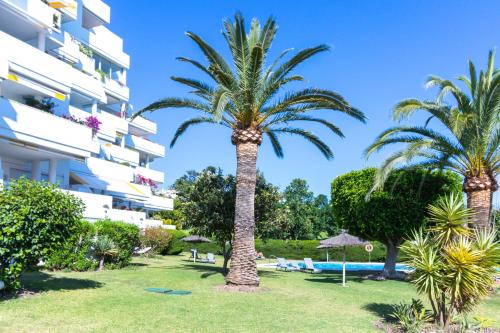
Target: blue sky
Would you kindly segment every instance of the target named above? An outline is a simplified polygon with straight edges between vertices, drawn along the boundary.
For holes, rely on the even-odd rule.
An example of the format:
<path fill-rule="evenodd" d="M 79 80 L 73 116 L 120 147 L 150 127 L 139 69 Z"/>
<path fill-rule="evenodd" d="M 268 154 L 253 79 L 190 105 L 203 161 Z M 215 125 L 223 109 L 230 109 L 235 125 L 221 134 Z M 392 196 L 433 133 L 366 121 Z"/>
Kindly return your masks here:
<path fill-rule="evenodd" d="M 201 52 L 183 33 L 189 30 L 195 32 L 227 56 L 227 50 L 221 32 L 223 18 L 231 18 L 236 11 L 241 11 L 248 22 L 255 17 L 263 21 L 272 14 L 279 24 L 278 35 L 272 49 L 271 58 L 287 48 L 299 49 L 323 43 L 332 45 L 332 51 L 317 56 L 296 71 L 307 79 L 303 86 L 327 88 L 341 93 L 349 102 L 363 111 L 369 119 L 366 126 L 342 115 L 323 112 L 317 113 L 333 121 L 345 131 L 346 139 L 336 138 L 322 128 L 307 125 L 309 129 L 324 139 L 334 149 L 335 159 L 328 162 L 313 146 L 298 138 L 284 136 L 285 159 L 275 157 L 269 142 L 264 142 L 260 151 L 258 166 L 264 173 L 267 179 L 283 188 L 294 178 L 305 178 L 315 193 L 329 194 L 331 181 L 338 175 L 354 169 L 377 165 L 389 152 L 380 153 L 366 161 L 361 153 L 379 132 L 394 124 L 390 118 L 391 107 L 397 102 L 407 97 L 432 98 L 435 92 L 425 90 L 423 85 L 428 74 L 435 74 L 450 79 L 467 72 L 467 60 L 472 58 L 481 68 L 485 66 L 488 50 L 500 45 L 500 0 L 464 1 L 459 0 L 439 1 L 231 1 L 227 0 L 195 1 L 140 1 L 106 0 L 112 9 L 111 29 L 124 39 L 125 51 L 131 55 L 131 69 L 128 76 L 132 103 L 138 109 L 160 98 L 170 96 L 187 96 L 187 89 L 170 80 L 170 76 L 205 78 L 187 64 L 176 61 L 175 57 L 182 56 L 203 60 Z M 227 172 L 235 172 L 235 153 L 230 141 L 230 133 L 226 128 L 203 125 L 193 128 L 184 135 L 173 149 L 167 149 L 167 157 L 154 163 L 154 167 L 166 172 L 166 184 L 170 184 L 187 170 L 203 168 L 208 165 L 220 166 Z M 163 110 L 147 116 L 158 123 L 159 133 L 154 140 L 168 146 L 177 126 L 196 113 L 186 110 Z"/>

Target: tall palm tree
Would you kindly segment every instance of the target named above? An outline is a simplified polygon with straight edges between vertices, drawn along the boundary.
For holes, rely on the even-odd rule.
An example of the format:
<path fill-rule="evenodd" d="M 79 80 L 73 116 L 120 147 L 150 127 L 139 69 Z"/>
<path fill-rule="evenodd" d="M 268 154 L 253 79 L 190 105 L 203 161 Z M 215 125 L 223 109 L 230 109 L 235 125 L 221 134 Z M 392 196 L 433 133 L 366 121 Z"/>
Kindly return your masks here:
<path fill-rule="evenodd" d="M 463 76 L 458 77 L 467 90 L 462 90 L 451 81 L 434 76 L 428 78 L 427 87 L 437 86 L 440 90 L 435 101 L 422 101 L 415 99 L 407 99 L 397 104 L 393 111 L 394 120 L 400 120 L 408 117 L 418 110 L 425 111 L 430 116 L 423 126 L 397 126 L 384 131 L 366 151 L 368 155 L 386 146 L 399 143 L 406 144 L 404 149 L 393 154 L 383 163 L 377 175 L 374 188 L 381 186 L 392 169 L 399 164 L 413 165 L 430 168 L 446 168 L 464 176 L 463 190 L 467 195 L 468 206 L 474 213 L 472 221 L 477 228 L 487 228 L 490 224 L 492 201 L 493 194 L 498 188 L 496 177 L 500 172 L 500 157 L 499 153 L 500 133 L 500 70 L 494 68 L 495 51 L 490 51 L 486 70 L 477 74 L 475 65 L 469 60 L 469 77 Z M 440 128 L 435 130 L 428 126 L 432 120 L 438 120 Z"/>
<path fill-rule="evenodd" d="M 166 108 L 188 108 L 200 111 L 203 115 L 186 121 L 180 125 L 171 142 L 171 148 L 188 127 L 198 124 L 207 123 L 225 126 L 232 131 L 231 142 L 236 146 L 237 166 L 237 175 L 235 217 L 235 231 L 230 271 L 226 278 L 227 284 L 257 286 L 259 282 L 255 259 L 254 230 L 254 200 L 256 180 L 256 165 L 258 149 L 262 142 L 263 135 L 267 136 L 277 156 L 282 158 L 283 150 L 279 140 L 279 134 L 289 134 L 299 136 L 311 142 L 328 159 L 334 157 L 329 146 L 312 133 L 301 128 L 290 126 L 296 122 L 309 122 L 318 123 L 325 126 L 338 136 L 343 137 L 341 130 L 335 125 L 324 119 L 305 114 L 310 111 L 325 109 L 339 111 L 364 122 L 366 117 L 337 93 L 324 89 L 309 88 L 293 92 L 282 92 L 283 88 L 289 83 L 304 80 L 302 76 L 293 73 L 297 66 L 313 56 L 329 49 L 325 44 L 302 50 L 286 60 L 283 58 L 292 50 L 285 50 L 266 68 L 267 55 L 277 31 L 277 24 L 273 18 L 269 18 L 263 27 L 254 19 L 247 35 L 243 17 L 237 12 L 234 22 L 225 19 L 223 33 L 232 57 L 233 67 L 212 47 L 192 31 L 185 34 L 198 45 L 205 56 L 208 65 L 182 57 L 177 60 L 189 63 L 199 69 L 213 81 L 213 85 L 195 79 L 172 77 L 173 80 L 194 89 L 191 93 L 199 98 L 168 98 L 160 100 L 139 111 L 136 115 Z"/>

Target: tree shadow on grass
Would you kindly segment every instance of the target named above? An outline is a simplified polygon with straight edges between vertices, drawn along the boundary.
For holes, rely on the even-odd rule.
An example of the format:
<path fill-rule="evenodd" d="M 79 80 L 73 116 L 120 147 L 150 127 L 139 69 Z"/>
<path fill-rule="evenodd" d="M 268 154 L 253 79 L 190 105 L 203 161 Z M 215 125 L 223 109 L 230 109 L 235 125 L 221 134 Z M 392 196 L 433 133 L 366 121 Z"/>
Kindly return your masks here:
<path fill-rule="evenodd" d="M 52 291 L 71 290 L 90 289 L 94 289 L 102 287 L 103 283 L 94 280 L 86 279 L 80 279 L 64 277 L 56 277 L 50 274 L 40 271 L 29 272 L 24 273 L 21 278 L 21 282 L 23 289 L 18 293 L 8 293 L 0 296 L 0 300 L 12 299 L 23 296 L 31 295 L 43 292 Z"/>
<path fill-rule="evenodd" d="M 225 276 L 224 271 L 222 267 L 209 264 L 199 264 L 191 262 L 192 263 L 182 263 L 181 265 L 169 267 L 165 267 L 168 269 L 177 269 L 186 270 L 197 271 L 202 273 L 200 277 L 203 278 L 207 278 L 213 275 L 219 274 Z M 260 277 L 275 277 L 280 274 L 273 271 L 263 270 L 258 271 Z"/>
<path fill-rule="evenodd" d="M 328 272 L 330 273 L 310 274 L 311 278 L 306 278 L 305 281 L 320 283 L 325 283 L 342 284 L 342 272 L 334 273 Z M 367 280 L 365 277 L 366 275 L 364 271 L 357 272 L 346 272 L 346 283 L 354 282 L 357 283 L 362 283 Z"/>
<path fill-rule="evenodd" d="M 392 322 L 393 318 L 389 316 L 392 312 L 394 307 L 390 304 L 382 303 L 369 303 L 365 305 L 364 304 L 363 309 L 376 315 L 383 319 L 384 321 L 388 322 Z"/>

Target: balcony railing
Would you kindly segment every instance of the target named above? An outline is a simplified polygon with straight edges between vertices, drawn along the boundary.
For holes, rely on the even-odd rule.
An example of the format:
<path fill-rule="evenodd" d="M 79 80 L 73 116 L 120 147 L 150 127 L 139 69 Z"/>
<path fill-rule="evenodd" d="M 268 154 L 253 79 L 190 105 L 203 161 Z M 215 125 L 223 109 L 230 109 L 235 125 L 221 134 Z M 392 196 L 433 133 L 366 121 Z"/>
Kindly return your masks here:
<path fill-rule="evenodd" d="M 106 24 L 110 24 L 111 11 L 109 6 L 102 1 L 100 0 L 83 0 L 83 4 L 84 8 L 97 17 Z"/>
<path fill-rule="evenodd" d="M 157 124 L 143 117 L 139 116 L 130 121 L 130 125 L 150 134 L 156 134 L 157 132 Z"/>
<path fill-rule="evenodd" d="M 40 0 L 1 0 L 7 3 L 13 5 L 38 22 L 46 27 L 60 29 L 61 20 L 61 16 L 59 12 Z"/>
<path fill-rule="evenodd" d="M 165 157 L 165 148 L 164 146 L 134 135 L 126 135 L 125 140 L 126 146 L 149 154 L 156 157 Z"/>
<path fill-rule="evenodd" d="M 107 76 L 106 75 L 103 82 L 104 84 L 104 88 L 111 94 L 122 100 L 127 101 L 129 100 L 129 89 L 127 86 L 120 83 L 116 80 L 112 79 Z"/>
<path fill-rule="evenodd" d="M 139 152 L 128 149 L 109 143 L 108 143 L 101 146 L 107 159 L 109 159 L 121 163 L 128 164 L 136 166 L 139 164 Z"/>
<path fill-rule="evenodd" d="M 0 110 L 2 110 L 0 117 L 0 135 L 14 140 L 22 142 L 79 156 L 88 157 L 93 153 L 99 153 L 99 148 L 98 143 L 94 140 L 91 129 L 83 125 L 78 124 L 71 121 L 31 107 L 15 101 L 0 98 Z"/>
<path fill-rule="evenodd" d="M 141 175 L 154 181 L 154 182 L 163 184 L 164 183 L 164 179 L 165 177 L 164 172 L 147 168 L 141 167 L 137 167 L 134 169 L 134 173 L 136 177 L 140 175 Z"/>

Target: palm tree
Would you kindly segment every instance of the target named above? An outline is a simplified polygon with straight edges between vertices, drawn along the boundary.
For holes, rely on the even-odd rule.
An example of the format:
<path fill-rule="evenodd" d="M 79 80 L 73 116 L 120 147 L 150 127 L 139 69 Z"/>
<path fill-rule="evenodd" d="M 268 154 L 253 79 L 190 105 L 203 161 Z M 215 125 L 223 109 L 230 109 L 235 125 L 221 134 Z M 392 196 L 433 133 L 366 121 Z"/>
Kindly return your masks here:
<path fill-rule="evenodd" d="M 196 43 L 205 56 L 208 65 L 186 58 L 177 59 L 189 63 L 199 69 L 211 79 L 215 85 L 210 84 L 194 79 L 172 77 L 173 80 L 194 89 L 193 94 L 199 98 L 168 98 L 160 100 L 139 111 L 135 116 L 147 112 L 168 108 L 188 108 L 200 111 L 203 115 L 186 121 L 180 125 L 171 143 L 171 148 L 188 127 L 198 124 L 207 123 L 225 126 L 232 131 L 231 142 L 236 146 L 237 164 L 237 173 L 234 246 L 229 273 L 226 278 L 227 284 L 257 286 L 259 282 L 256 268 L 254 240 L 254 201 L 256 178 L 256 165 L 258 149 L 263 139 L 263 135 L 267 136 L 277 156 L 282 158 L 283 150 L 279 140 L 279 134 L 289 134 L 301 137 L 313 143 L 328 160 L 334 156 L 328 145 L 310 132 L 298 127 L 291 127 L 292 123 L 303 121 L 317 123 L 325 126 L 338 136 L 343 137 L 341 130 L 327 120 L 307 115 L 306 112 L 323 109 L 339 111 L 361 121 L 366 121 L 363 113 L 352 107 L 340 94 L 324 89 L 309 88 L 293 92 L 282 92 L 283 88 L 289 83 L 305 80 L 302 76 L 293 73 L 297 66 L 313 56 L 329 49 L 325 44 L 302 50 L 286 60 L 283 58 L 292 50 L 286 50 L 279 55 L 276 60 L 266 67 L 267 55 L 277 31 L 277 24 L 273 18 L 269 18 L 263 27 L 254 19 L 247 35 L 243 17 L 237 12 L 234 23 L 225 19 L 223 35 L 229 47 L 234 67 L 230 66 L 218 52 L 195 33 L 189 32 L 185 34 Z"/>
<path fill-rule="evenodd" d="M 489 228 L 493 193 L 499 188 L 495 177 L 500 173 L 500 157 L 498 149 L 500 141 L 500 70 L 494 68 L 495 51 L 490 51 L 486 71 L 480 71 L 478 76 L 474 64 L 469 60 L 469 77 L 462 76 L 458 78 L 466 88 L 465 92 L 451 81 L 434 76 L 428 78 L 427 87 L 438 86 L 439 92 L 435 101 L 422 101 L 415 99 L 407 99 L 397 104 L 393 111 L 394 120 L 400 120 L 408 117 L 418 110 L 426 111 L 430 115 L 424 126 L 397 126 L 384 131 L 366 151 L 367 156 L 386 146 L 399 143 L 407 145 L 404 149 L 393 154 L 382 164 L 375 181 L 374 189 L 382 185 L 392 169 L 399 164 L 430 168 L 443 168 L 451 170 L 464 177 L 463 190 L 467 195 L 468 206 L 474 213 L 471 221 L 477 228 Z M 433 130 L 428 125 L 433 120 L 440 122 L 440 129 Z M 450 104 L 445 102 L 446 97 L 454 103 Z"/>
<path fill-rule="evenodd" d="M 93 254 L 99 261 L 98 271 L 102 271 L 104 268 L 104 262 L 106 257 L 112 257 L 118 254 L 118 249 L 112 239 L 105 235 L 101 236 L 97 235 L 94 241 L 93 246 Z"/>

